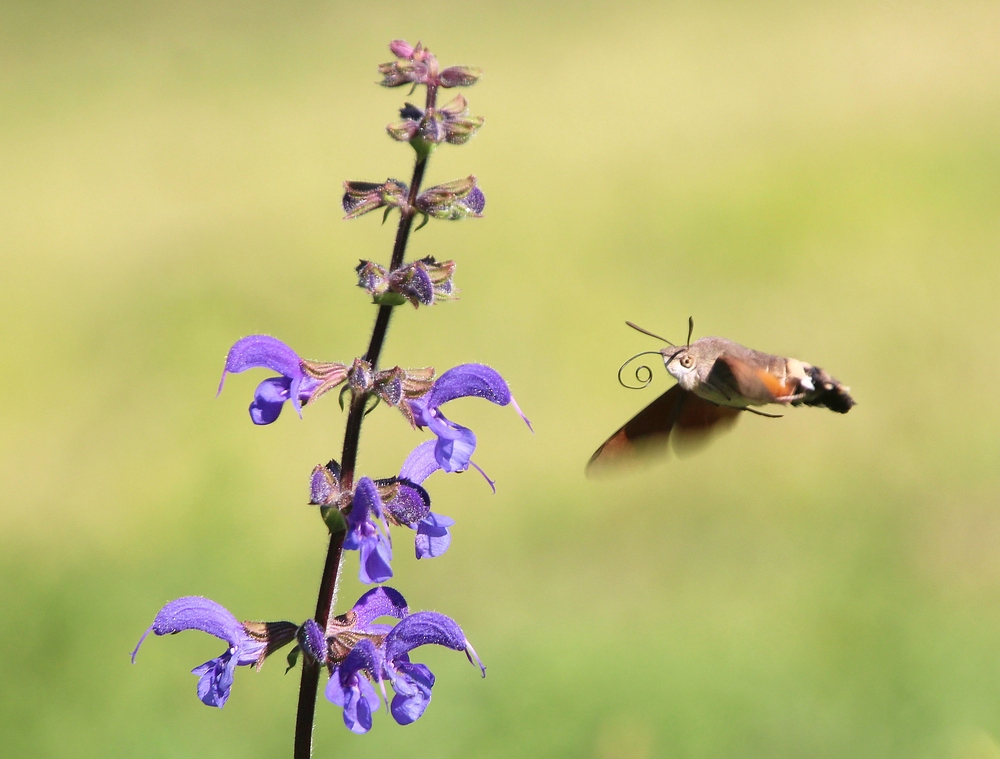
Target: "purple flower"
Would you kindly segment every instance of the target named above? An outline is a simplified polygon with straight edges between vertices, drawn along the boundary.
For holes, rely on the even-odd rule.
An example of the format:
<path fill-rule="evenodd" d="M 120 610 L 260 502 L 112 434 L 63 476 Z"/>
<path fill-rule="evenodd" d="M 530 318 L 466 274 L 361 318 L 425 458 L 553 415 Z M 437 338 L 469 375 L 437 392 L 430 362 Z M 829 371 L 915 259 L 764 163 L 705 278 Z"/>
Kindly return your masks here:
<path fill-rule="evenodd" d="M 398 498 L 386 503 L 386 509 L 396 520 L 416 530 L 415 543 L 416 559 L 439 557 L 450 547 L 451 538 L 449 528 L 456 523 L 449 517 L 431 512 L 429 495 L 421 485 L 426 478 L 441 467 L 435 456 L 436 441 L 425 441 L 412 451 L 404 463 L 399 475 L 400 489 Z M 423 499 L 426 505 L 422 512 L 410 507 L 409 513 L 413 518 L 406 520 L 397 515 L 401 511 L 397 506 L 397 502 L 410 503 L 415 500 L 414 495 Z M 493 483 L 487 478 L 492 488 Z"/>
<path fill-rule="evenodd" d="M 203 597 L 189 596 L 168 603 L 159 611 L 152 624 L 141 637 L 131 656 L 133 664 L 139 648 L 150 632 L 160 636 L 188 630 L 200 630 L 228 642 L 228 648 L 223 654 L 193 669 L 192 673 L 199 676 L 197 692 L 200 699 L 207 705 L 222 708 L 229 696 L 236 666 L 255 665 L 259 667 L 265 657 L 294 638 L 297 626 L 289 622 L 259 623 L 241 623 L 227 610 L 217 603 Z"/>
<path fill-rule="evenodd" d="M 515 402 L 505 381 L 496 371 L 482 364 L 463 364 L 447 371 L 437 378 L 429 391 L 422 397 L 408 401 L 413 423 L 419 427 L 428 427 L 437 437 L 434 449 L 434 457 L 438 466 L 446 472 L 466 471 L 471 465 L 481 472 L 493 487 L 493 482 L 470 460 L 476 446 L 476 436 L 470 429 L 450 421 L 440 410 L 440 406 L 454 399 L 470 396 L 479 397 L 501 406 L 512 405 L 530 429 L 531 425 Z"/>
<path fill-rule="evenodd" d="M 268 368 L 282 375 L 263 380 L 258 386 L 249 410 L 252 421 L 258 425 L 270 424 L 278 418 L 285 402 L 290 401 L 301 417 L 301 405 L 310 402 L 342 382 L 347 378 L 347 368 L 344 364 L 315 362 L 303 360 L 288 346 L 278 339 L 265 335 L 253 335 L 241 339 L 232 346 L 228 354 L 219 387 L 221 393 L 227 373 L 238 373 L 255 368 Z"/>
<path fill-rule="evenodd" d="M 478 664 L 484 677 L 486 671 L 458 624 L 448 617 L 439 613 L 423 611 L 409 615 L 399 622 L 386 636 L 383 666 L 396 694 L 390 706 L 390 711 L 396 722 L 403 725 L 412 723 L 422 715 L 430 701 L 432 687 L 435 681 L 434 675 L 425 665 L 411 663 L 408 655 L 410 651 L 422 645 L 431 644 L 441 645 L 451 649 L 465 651 L 469 661 Z"/>
<path fill-rule="evenodd" d="M 485 677 L 485 670 L 458 624 L 446 616 L 433 612 L 409 613 L 405 600 L 396 590 L 381 586 L 366 593 L 348 613 L 336 618 L 330 628 L 331 674 L 325 692 L 327 699 L 344 709 L 344 722 L 355 733 L 366 733 L 372 726 L 372 713 L 379 708 L 378 697 L 371 681 L 376 681 L 385 694 L 384 681 L 389 679 L 395 694 L 389 709 L 398 724 L 408 724 L 421 717 L 429 702 L 435 677 L 425 665 L 410 662 L 409 652 L 424 644 L 437 644 L 456 650 L 464 650 L 471 661 L 478 663 Z M 402 620 L 394 627 L 373 621 L 385 615 Z"/>
<path fill-rule="evenodd" d="M 355 488 L 350 512 L 347 516 L 348 531 L 343 546 L 345 550 L 359 550 L 360 557 L 359 578 L 362 583 L 381 583 L 392 577 L 391 562 L 392 552 L 381 498 L 374 482 L 369 477 L 362 477 Z"/>

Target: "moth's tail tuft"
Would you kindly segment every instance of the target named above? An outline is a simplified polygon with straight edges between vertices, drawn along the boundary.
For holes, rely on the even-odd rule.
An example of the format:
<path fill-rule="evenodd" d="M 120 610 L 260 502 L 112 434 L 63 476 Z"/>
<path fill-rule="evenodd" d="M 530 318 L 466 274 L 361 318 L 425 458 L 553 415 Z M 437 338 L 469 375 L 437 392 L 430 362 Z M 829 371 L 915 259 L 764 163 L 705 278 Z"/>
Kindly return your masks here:
<path fill-rule="evenodd" d="M 810 366 L 807 371 L 813 383 L 815 390 L 811 392 L 802 400 L 803 404 L 811 406 L 825 407 L 837 413 L 847 413 L 856 403 L 849 393 L 850 388 L 844 385 L 820 368 Z"/>

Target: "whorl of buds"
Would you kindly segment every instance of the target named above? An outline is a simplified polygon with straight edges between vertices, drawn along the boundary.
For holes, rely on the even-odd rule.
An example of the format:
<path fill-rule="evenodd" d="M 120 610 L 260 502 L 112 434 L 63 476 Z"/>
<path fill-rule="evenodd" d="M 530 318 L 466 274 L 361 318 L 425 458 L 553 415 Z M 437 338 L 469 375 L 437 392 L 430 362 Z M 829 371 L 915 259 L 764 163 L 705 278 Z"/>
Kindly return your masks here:
<path fill-rule="evenodd" d="M 457 291 L 453 284 L 453 277 L 456 266 L 454 261 L 437 262 L 433 257 L 428 256 L 387 274 L 385 268 L 373 262 L 362 260 L 356 268 L 358 275 L 358 286 L 370 293 L 375 303 L 381 305 L 400 305 L 408 300 L 415 308 L 421 305 L 432 305 L 437 301 L 455 298 Z"/>
<path fill-rule="evenodd" d="M 402 40 L 395 40 L 388 45 L 390 50 L 399 60 L 379 65 L 379 72 L 383 78 L 380 84 L 387 87 L 396 87 L 408 84 L 422 84 L 430 86 L 447 88 L 472 85 L 483 75 L 479 68 L 464 66 L 454 66 L 439 72 L 439 66 L 436 57 L 419 43 L 415 47 Z"/>
<path fill-rule="evenodd" d="M 426 393 L 432 385 L 435 371 L 432 367 L 405 370 L 398 366 L 385 370 L 374 370 L 370 363 L 358 357 L 348 373 L 349 388 L 356 394 L 372 394 L 392 407 L 399 406 L 402 400 L 418 398 Z"/>
<path fill-rule="evenodd" d="M 467 100 L 462 95 L 458 95 L 442 107 L 425 111 L 408 102 L 400 111 L 401 120 L 387 125 L 387 131 L 395 140 L 408 141 L 418 136 L 427 142 L 438 144 L 444 141 L 458 145 L 468 141 L 484 123 L 484 118 L 470 115 Z"/>

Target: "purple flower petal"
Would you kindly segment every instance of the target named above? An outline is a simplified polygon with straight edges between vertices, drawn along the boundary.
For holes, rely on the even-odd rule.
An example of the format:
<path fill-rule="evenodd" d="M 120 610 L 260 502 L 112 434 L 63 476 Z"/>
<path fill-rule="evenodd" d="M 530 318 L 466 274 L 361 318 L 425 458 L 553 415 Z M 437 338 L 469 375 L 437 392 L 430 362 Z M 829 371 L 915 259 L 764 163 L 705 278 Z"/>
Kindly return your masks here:
<path fill-rule="evenodd" d="M 330 701 L 344 709 L 343 717 L 345 724 L 351 731 L 359 734 L 368 732 L 372 727 L 372 713 L 378 710 L 380 703 L 374 688 L 364 675 L 356 671 L 347 673 L 345 678 L 342 673 L 343 665 L 334 668 L 324 693 Z"/>
<path fill-rule="evenodd" d="M 451 537 L 448 528 L 455 524 L 454 520 L 446 516 L 436 514 L 432 512 L 417 525 L 417 534 L 415 538 L 415 550 L 417 559 L 439 557 L 450 547 Z"/>
<path fill-rule="evenodd" d="M 199 676 L 197 691 L 199 699 L 208 706 L 222 708 L 228 699 L 234 679 L 236 661 L 230 652 L 226 653 L 193 669 L 191 673 Z"/>
<path fill-rule="evenodd" d="M 139 648 L 147 635 L 152 632 L 159 636 L 176 633 L 186 630 L 199 630 L 226 641 L 231 647 L 239 649 L 242 654 L 238 664 L 247 664 L 256 662 L 265 644 L 250 637 L 242 624 L 229 611 L 219 604 L 209 599 L 190 595 L 168 603 L 159 611 L 149 629 L 143 635 L 132 654 L 133 664 Z"/>
<path fill-rule="evenodd" d="M 403 619 L 390 631 L 385 640 L 385 655 L 387 660 L 391 661 L 419 646 L 430 644 L 440 645 L 456 650 L 465 650 L 468 643 L 460 627 L 451 618 L 435 612 L 421 611 L 410 615 Z"/>
<path fill-rule="evenodd" d="M 509 388 L 499 373 L 486 365 L 470 363 L 457 366 L 443 373 L 434 383 L 432 388 L 425 398 L 428 409 L 435 409 L 447 402 L 462 397 L 473 396 L 482 398 L 502 406 L 507 405 L 511 399 Z"/>
<path fill-rule="evenodd" d="M 399 475 L 401 479 L 406 479 L 417 484 L 421 484 L 435 471 L 441 468 L 435 455 L 436 440 L 429 440 L 420 444 L 409 454 L 402 467 Z"/>
<path fill-rule="evenodd" d="M 347 518 L 348 532 L 343 545 L 346 550 L 359 550 L 360 554 L 359 578 L 365 583 L 381 583 L 392 577 L 391 563 L 391 547 L 386 534 L 388 530 L 387 526 L 376 524 L 371 515 L 381 520 L 384 519 L 382 505 L 376 486 L 370 478 L 362 476 L 355 489 L 351 511 Z"/>
<path fill-rule="evenodd" d="M 249 407 L 249 412 L 254 425 L 265 425 L 274 422 L 279 416 L 285 402 L 290 399 L 290 389 L 293 381 L 287 377 L 276 377 L 263 380 L 258 386 L 255 392 L 254 399 Z"/>
<path fill-rule="evenodd" d="M 393 718 L 401 725 L 410 724 L 418 719 L 424 713 L 431 699 L 431 691 L 435 681 L 433 673 L 423 664 L 403 662 L 396 666 L 392 679 L 392 685 L 396 694 L 392 701 L 390 709 Z"/>
<path fill-rule="evenodd" d="M 393 575 L 391 567 L 391 548 L 381 535 L 374 535 L 364 539 L 360 547 L 359 578 L 362 583 L 369 584 L 381 583 L 390 579 Z"/>
<path fill-rule="evenodd" d="M 254 368 L 269 368 L 286 377 L 293 378 L 302 376 L 300 358 L 288 345 L 273 337 L 266 335 L 253 335 L 241 339 L 235 343 L 229 351 L 219 388 L 220 393 L 227 373 L 238 373 Z"/>
<path fill-rule="evenodd" d="M 469 428 L 449 422 L 441 416 L 439 417 L 449 424 L 445 434 L 438 434 L 438 439 L 435 448 L 435 456 L 442 469 L 449 473 L 458 472 L 467 470 L 476 447 L 476 436 Z M 436 431 L 432 425 L 431 430 Z"/>
<path fill-rule="evenodd" d="M 356 614 L 355 629 L 366 631 L 371 623 L 376 619 L 385 616 L 401 619 L 407 616 L 408 608 L 404 597 L 393 588 L 382 586 L 370 590 L 363 595 L 351 610 Z"/>

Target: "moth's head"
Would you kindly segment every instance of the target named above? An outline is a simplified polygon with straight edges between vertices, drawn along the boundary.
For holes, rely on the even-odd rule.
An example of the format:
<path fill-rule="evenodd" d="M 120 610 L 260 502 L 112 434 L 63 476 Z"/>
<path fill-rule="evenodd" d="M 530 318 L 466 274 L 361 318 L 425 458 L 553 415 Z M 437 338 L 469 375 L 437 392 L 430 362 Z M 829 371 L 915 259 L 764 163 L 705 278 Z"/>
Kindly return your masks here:
<path fill-rule="evenodd" d="M 671 346 L 661 350 L 665 367 L 669 374 L 683 384 L 684 378 L 697 371 L 697 360 L 690 346 Z"/>
<path fill-rule="evenodd" d="M 691 346 L 691 336 L 693 332 L 693 317 L 689 317 L 689 326 L 687 344 L 683 346 L 678 346 L 667 340 L 629 321 L 625 324 L 638 331 L 667 343 L 668 347 L 658 351 L 663 357 L 665 369 L 687 389 L 696 384 L 697 370 L 697 346 Z M 651 380 L 652 374 L 647 367 L 640 367 L 636 372 L 636 377 L 641 383 L 640 387 L 646 387 Z M 652 351 L 638 354 L 625 362 L 619 371 L 619 381 L 625 384 L 621 377 L 622 371 L 632 360 L 648 353 L 657 353 Z M 645 377 L 640 377 L 641 369 L 648 373 Z M 684 378 L 688 378 L 688 383 L 683 382 Z"/>

